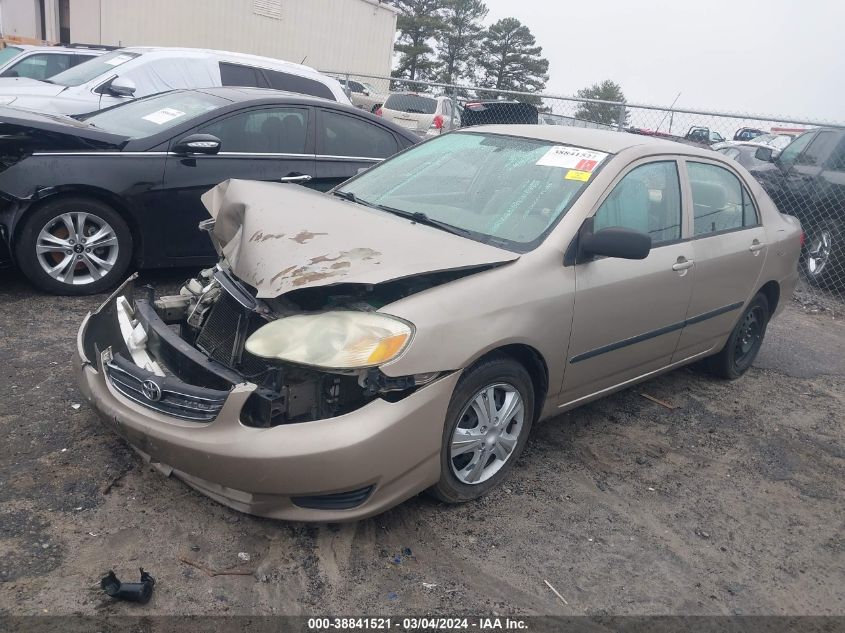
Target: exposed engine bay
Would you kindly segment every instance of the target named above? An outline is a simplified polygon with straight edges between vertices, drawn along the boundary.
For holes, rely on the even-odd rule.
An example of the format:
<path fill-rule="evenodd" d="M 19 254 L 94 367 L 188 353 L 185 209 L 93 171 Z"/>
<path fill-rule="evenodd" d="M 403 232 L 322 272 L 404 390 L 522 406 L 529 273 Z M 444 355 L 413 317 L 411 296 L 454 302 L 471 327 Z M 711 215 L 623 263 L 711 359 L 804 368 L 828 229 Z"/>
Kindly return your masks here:
<path fill-rule="evenodd" d="M 207 357 L 209 371 L 196 371 L 191 363 L 180 362 L 178 354 L 170 353 L 146 339 L 142 342 L 158 353 L 153 364 L 135 359 L 135 363 L 163 376 L 173 374 L 190 385 L 219 390 L 237 374 L 240 380 L 258 386 L 243 409 L 241 422 L 249 426 L 265 427 L 334 417 L 357 409 L 376 398 L 397 401 L 438 377 L 440 372 L 403 377 L 388 377 L 376 367 L 352 370 L 316 368 L 256 356 L 245 349 L 245 341 L 261 327 L 275 319 L 330 310 L 374 311 L 396 300 L 469 274 L 469 270 L 434 273 L 378 284 L 338 284 L 333 286 L 301 289 L 273 299 L 256 299 L 254 289 L 239 281 L 225 268 L 219 266 L 205 270 L 184 284 L 177 295 L 154 298 L 149 288 L 146 297 L 135 295 L 135 313 L 153 310 L 155 317 L 185 344 Z M 144 331 L 149 333 L 154 324 L 148 323 Z"/>

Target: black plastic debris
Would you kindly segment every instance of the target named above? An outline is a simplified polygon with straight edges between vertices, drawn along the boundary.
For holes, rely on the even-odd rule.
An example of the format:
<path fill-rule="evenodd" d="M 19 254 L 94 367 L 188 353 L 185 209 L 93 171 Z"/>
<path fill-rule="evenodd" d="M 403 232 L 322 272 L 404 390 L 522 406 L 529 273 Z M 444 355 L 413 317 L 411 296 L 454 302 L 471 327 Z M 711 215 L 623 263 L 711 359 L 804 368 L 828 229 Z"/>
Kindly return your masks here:
<path fill-rule="evenodd" d="M 147 572 L 140 568 L 140 582 L 134 583 L 125 583 L 120 581 L 112 570 L 104 577 L 100 580 L 100 586 L 107 595 L 113 598 L 142 604 L 146 604 L 150 599 L 152 595 L 155 579 Z"/>

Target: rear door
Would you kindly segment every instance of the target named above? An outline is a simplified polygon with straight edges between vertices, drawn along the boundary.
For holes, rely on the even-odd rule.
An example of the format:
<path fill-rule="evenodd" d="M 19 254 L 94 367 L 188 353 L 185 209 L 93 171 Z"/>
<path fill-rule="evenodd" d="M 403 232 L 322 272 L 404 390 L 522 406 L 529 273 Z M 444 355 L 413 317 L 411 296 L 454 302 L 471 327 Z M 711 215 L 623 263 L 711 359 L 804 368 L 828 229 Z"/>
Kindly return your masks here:
<path fill-rule="evenodd" d="M 219 183 L 231 178 L 277 182 L 301 182 L 305 184 L 316 175 L 315 168 L 313 134 L 313 111 L 310 107 L 292 106 L 256 106 L 220 118 L 189 131 L 172 140 L 171 144 L 193 133 L 211 134 L 221 139 L 221 151 L 216 155 L 168 156 L 164 181 L 167 205 L 171 211 L 165 238 L 167 255 L 171 257 L 213 256 L 214 252 L 210 242 L 197 228 L 198 223 L 209 216 L 200 199 L 201 195 Z"/>
<path fill-rule="evenodd" d="M 567 367 L 564 380 L 563 402 L 570 403 L 660 369 L 670 364 L 678 342 L 693 288 L 693 279 L 689 271 L 693 247 L 684 238 L 686 233 L 678 165 L 674 157 L 634 162 L 620 175 L 594 212 L 594 231 L 616 226 L 648 233 L 652 238 L 652 250 L 645 260 L 598 258 L 576 266 L 576 296 Z"/>
<path fill-rule="evenodd" d="M 411 144 L 398 137 L 390 130 L 371 117 L 328 109 L 317 108 L 316 140 L 316 177 L 311 186 L 321 191 L 326 191 L 354 176 L 362 169 L 367 169 Z"/>
<path fill-rule="evenodd" d="M 738 174 L 724 165 L 704 159 L 689 159 L 685 160 L 686 185 L 692 200 L 693 220 L 692 251 L 694 288 L 680 342 L 673 361 L 678 361 L 713 350 L 734 327 L 743 306 L 758 289 L 759 279 L 768 250 L 766 235 L 753 200 Z"/>

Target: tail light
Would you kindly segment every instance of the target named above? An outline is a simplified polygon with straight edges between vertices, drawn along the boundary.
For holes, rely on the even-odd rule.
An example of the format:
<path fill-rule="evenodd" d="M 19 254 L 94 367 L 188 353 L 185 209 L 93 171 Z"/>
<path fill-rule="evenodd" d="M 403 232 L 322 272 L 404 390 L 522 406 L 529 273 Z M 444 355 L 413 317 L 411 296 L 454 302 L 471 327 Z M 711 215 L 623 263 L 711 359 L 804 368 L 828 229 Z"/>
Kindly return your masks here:
<path fill-rule="evenodd" d="M 438 130 L 442 130 L 444 123 L 444 117 L 439 114 L 434 117 L 431 127 Z"/>
<path fill-rule="evenodd" d="M 800 247 L 804 247 L 806 243 L 806 233 L 803 231 L 801 231 L 800 238 Z"/>
<path fill-rule="evenodd" d="M 383 116 L 383 111 L 381 107 L 380 107 L 375 111 L 375 115 L 380 117 Z"/>

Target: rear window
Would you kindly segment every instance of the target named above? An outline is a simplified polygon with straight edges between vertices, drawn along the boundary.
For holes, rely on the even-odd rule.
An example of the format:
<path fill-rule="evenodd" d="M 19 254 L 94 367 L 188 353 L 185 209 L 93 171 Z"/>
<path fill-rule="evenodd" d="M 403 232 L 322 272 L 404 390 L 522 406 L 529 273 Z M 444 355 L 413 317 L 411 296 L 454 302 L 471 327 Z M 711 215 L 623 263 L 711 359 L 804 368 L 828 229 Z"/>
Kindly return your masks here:
<path fill-rule="evenodd" d="M 280 90 L 323 98 L 336 101 L 336 99 L 330 88 L 321 82 L 305 77 L 289 73 L 266 69 L 262 69 L 269 82 L 271 87 L 275 89 Z"/>
<path fill-rule="evenodd" d="M 387 99 L 383 105 L 384 108 L 414 114 L 434 114 L 437 109 L 437 101 L 431 98 L 418 95 L 398 94 L 392 94 Z"/>
<path fill-rule="evenodd" d="M 256 68 L 242 65 L 220 62 L 219 64 L 222 86 L 249 87 L 267 87 L 267 83 Z"/>

